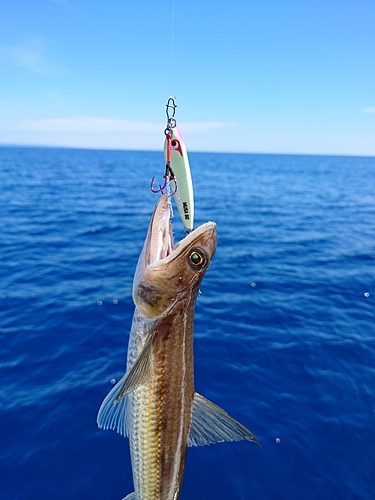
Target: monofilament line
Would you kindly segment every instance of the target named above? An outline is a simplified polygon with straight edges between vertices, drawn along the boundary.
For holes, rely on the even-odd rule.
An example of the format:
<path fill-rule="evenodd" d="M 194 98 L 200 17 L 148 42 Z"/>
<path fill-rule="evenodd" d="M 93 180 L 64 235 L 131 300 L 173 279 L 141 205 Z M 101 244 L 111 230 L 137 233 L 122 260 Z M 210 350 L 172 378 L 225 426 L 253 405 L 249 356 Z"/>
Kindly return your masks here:
<path fill-rule="evenodd" d="M 173 96 L 172 90 L 173 82 L 173 75 L 174 55 L 174 15 L 175 7 L 174 0 L 172 0 L 172 14 L 171 33 L 171 70 L 170 95 Z"/>

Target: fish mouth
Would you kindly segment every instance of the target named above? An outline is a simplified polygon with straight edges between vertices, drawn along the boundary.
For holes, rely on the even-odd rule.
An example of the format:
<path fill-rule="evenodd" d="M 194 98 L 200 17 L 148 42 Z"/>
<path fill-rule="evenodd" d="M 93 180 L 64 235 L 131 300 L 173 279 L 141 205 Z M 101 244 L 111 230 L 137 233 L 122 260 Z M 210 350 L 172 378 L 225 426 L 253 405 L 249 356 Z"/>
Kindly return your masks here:
<path fill-rule="evenodd" d="M 148 255 L 146 255 L 146 263 L 149 268 L 171 255 L 174 249 L 174 241 L 173 230 L 170 218 L 170 201 L 168 195 L 162 195 L 155 208 L 149 229 L 149 233 L 147 238 L 148 242 Z"/>
<path fill-rule="evenodd" d="M 173 233 L 173 228 L 170 219 L 170 201 L 168 195 L 164 194 L 160 199 L 155 208 L 149 229 L 147 240 L 147 246 L 146 255 L 144 255 L 144 263 L 148 269 L 153 269 L 162 264 L 166 264 L 173 260 L 193 242 L 199 239 L 199 237 L 208 231 L 214 231 L 216 224 L 213 222 L 208 222 L 203 224 L 194 230 L 190 232 L 180 241 L 175 243 Z"/>
<path fill-rule="evenodd" d="M 170 221 L 170 201 L 167 195 L 162 195 L 157 203 L 152 216 L 144 246 L 138 262 L 133 282 L 133 299 L 139 313 L 147 319 L 157 319 L 168 313 L 175 304 L 184 297 L 188 290 L 196 297 L 199 285 L 211 261 L 216 249 L 216 223 L 208 222 L 198 227 L 179 242 L 174 242 L 172 225 Z M 198 262 L 191 257 L 198 258 Z"/>

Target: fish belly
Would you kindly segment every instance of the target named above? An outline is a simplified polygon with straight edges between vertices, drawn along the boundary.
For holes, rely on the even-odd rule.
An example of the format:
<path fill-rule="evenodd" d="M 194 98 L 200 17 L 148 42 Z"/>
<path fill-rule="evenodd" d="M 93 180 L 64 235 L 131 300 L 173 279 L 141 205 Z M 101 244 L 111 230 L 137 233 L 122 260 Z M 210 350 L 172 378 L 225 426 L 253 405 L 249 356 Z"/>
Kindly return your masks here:
<path fill-rule="evenodd" d="M 184 317 L 187 312 L 185 308 L 172 323 L 171 319 L 155 324 L 155 338 L 153 348 L 153 372 L 151 382 L 140 387 L 128 395 L 128 409 L 130 420 L 129 433 L 134 485 L 137 500 L 178 500 L 183 476 L 191 418 L 194 393 L 193 370 L 193 350 L 192 337 Z M 142 344 L 138 342 L 139 349 Z"/>

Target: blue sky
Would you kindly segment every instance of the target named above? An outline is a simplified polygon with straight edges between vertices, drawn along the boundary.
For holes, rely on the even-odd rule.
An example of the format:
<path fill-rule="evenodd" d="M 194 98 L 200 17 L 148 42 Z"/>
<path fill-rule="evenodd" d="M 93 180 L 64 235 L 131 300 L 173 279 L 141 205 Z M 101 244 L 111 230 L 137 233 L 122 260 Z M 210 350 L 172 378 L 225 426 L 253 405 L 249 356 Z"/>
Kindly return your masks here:
<path fill-rule="evenodd" d="M 0 3 L 0 144 L 23 144 L 73 147 L 160 150 L 164 144 L 165 104 L 172 90 L 178 105 L 176 117 L 189 151 L 209 151 L 365 155 L 375 155 L 375 0 L 256 0 L 207 1 L 201 0 L 174 0 L 173 76 L 171 77 L 171 38 L 173 0 L 110 0 L 106 2 L 79 0 L 14 0 Z"/>

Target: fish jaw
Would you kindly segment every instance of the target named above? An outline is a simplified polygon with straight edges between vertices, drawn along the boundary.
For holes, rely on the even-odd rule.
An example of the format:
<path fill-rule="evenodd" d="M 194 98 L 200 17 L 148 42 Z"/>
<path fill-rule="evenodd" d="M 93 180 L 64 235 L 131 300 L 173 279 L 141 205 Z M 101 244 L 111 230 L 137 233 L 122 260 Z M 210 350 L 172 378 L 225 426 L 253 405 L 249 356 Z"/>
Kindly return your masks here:
<path fill-rule="evenodd" d="M 162 195 L 153 212 L 144 246 L 138 262 L 133 284 L 133 299 L 136 306 L 142 316 L 148 319 L 155 319 L 167 313 L 176 302 L 182 299 L 188 293 L 198 294 L 199 285 L 215 253 L 217 240 L 215 222 L 208 222 L 200 226 L 190 233 L 182 240 L 176 244 L 174 242 L 172 228 L 170 221 L 168 195 Z"/>

